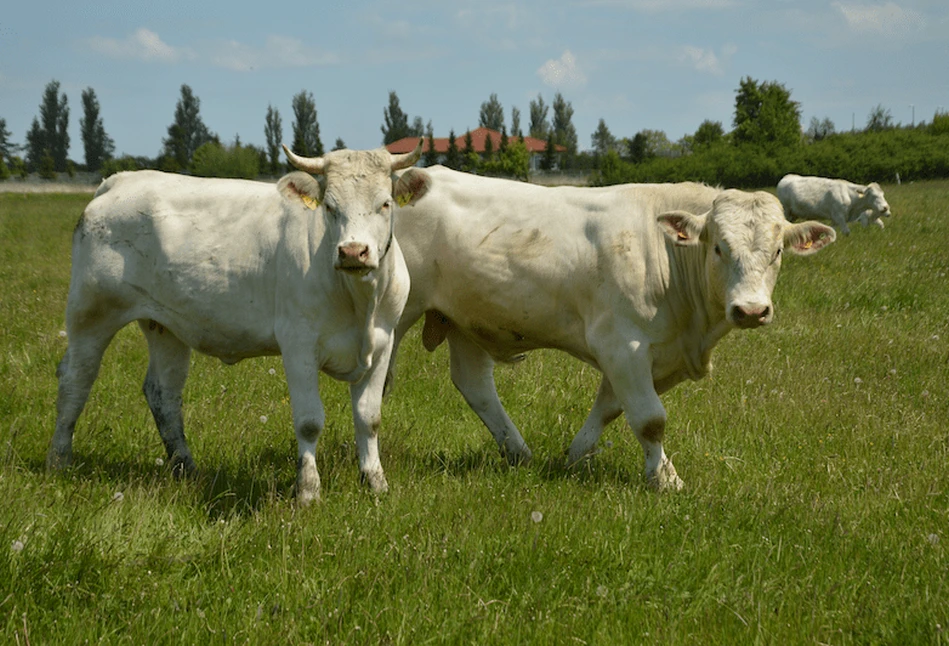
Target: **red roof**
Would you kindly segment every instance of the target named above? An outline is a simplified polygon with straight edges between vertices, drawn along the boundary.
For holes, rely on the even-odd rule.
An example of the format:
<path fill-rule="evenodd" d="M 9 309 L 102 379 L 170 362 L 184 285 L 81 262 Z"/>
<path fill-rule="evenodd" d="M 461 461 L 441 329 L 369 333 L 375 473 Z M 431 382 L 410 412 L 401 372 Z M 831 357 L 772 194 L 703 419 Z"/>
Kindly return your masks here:
<path fill-rule="evenodd" d="M 493 150 L 497 151 L 500 146 L 501 132 L 482 127 L 471 131 L 472 146 L 474 151 L 478 153 L 483 153 L 485 149 L 485 142 L 488 137 L 492 139 Z M 411 136 L 396 141 L 385 146 L 390 153 L 397 154 L 411 152 L 417 146 L 419 137 Z M 547 145 L 546 141 L 532 137 L 524 136 L 524 143 L 529 153 L 541 153 L 545 151 Z M 449 143 L 449 138 L 433 138 L 436 153 L 447 154 Z M 466 132 L 456 137 L 456 145 L 460 153 L 464 151 Z M 423 146 L 423 153 L 429 151 L 429 139 L 425 136 Z M 560 152 L 567 151 L 563 145 L 555 145 L 555 151 Z M 518 137 L 509 137 L 510 142 L 517 141 Z"/>

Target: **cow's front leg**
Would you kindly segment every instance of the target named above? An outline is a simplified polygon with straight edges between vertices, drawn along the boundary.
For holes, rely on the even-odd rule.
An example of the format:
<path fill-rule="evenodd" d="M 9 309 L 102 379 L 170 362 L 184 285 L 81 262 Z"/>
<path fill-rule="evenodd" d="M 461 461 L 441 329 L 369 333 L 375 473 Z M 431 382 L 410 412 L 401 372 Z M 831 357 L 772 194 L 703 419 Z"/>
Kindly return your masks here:
<path fill-rule="evenodd" d="M 318 377 L 319 373 L 318 366 L 312 351 L 283 351 L 283 362 L 290 394 L 294 426 L 298 447 L 296 494 L 298 502 L 303 506 L 320 499 L 320 477 L 316 465 L 315 454 L 316 446 L 325 424 L 325 411 L 319 394 Z"/>
<path fill-rule="evenodd" d="M 371 368 L 362 380 L 350 386 L 357 451 L 361 479 L 376 493 L 385 493 L 389 489 L 381 463 L 378 446 L 378 433 L 381 422 L 381 408 L 392 346 L 391 335 L 385 349 L 374 360 Z"/>
<path fill-rule="evenodd" d="M 572 441 L 568 455 L 568 466 L 574 465 L 593 452 L 605 427 L 622 413 L 622 407 L 614 394 L 612 386 L 604 374 L 599 388 L 595 402 L 583 426 Z"/>
<path fill-rule="evenodd" d="M 653 382 L 651 361 L 647 343 L 625 340 L 612 346 L 612 351 L 601 352 L 598 359 L 606 378 L 612 383 L 613 390 L 625 413 L 628 422 L 643 449 L 645 458 L 645 477 L 648 484 L 659 491 L 681 489 L 683 485 L 670 458 L 664 452 L 663 442 L 666 419 L 666 413 Z"/>

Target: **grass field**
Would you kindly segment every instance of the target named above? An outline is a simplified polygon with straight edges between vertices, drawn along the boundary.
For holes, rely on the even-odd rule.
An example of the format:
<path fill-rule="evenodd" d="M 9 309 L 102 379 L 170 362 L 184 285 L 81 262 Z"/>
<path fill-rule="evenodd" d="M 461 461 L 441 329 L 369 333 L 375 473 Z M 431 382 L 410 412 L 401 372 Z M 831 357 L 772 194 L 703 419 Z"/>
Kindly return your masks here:
<path fill-rule="evenodd" d="M 515 469 L 504 466 L 492 439 L 450 384 L 445 347 L 428 355 L 415 334 L 402 343 L 399 382 L 383 408 L 382 458 L 392 490 L 378 500 L 359 485 L 347 388 L 325 377 L 321 386 L 329 421 L 318 452 L 324 502 L 302 511 L 291 502 L 296 446 L 280 360 L 250 360 L 232 367 L 195 355 L 185 396 L 187 433 L 202 474 L 196 481 L 173 481 L 140 388 L 147 364 L 146 345 L 135 325 L 123 330 L 110 348 L 74 440 L 76 467 L 61 474 L 46 474 L 44 461 L 55 418 L 56 366 L 65 348 L 63 322 L 72 229 L 89 196 L 0 194 L 0 614 L 0 641 L 7 644 L 158 643 L 573 644 L 949 644 L 949 181 L 884 187 L 895 215 L 884 230 L 860 228 L 811 259 L 787 258 L 775 292 L 776 322 L 769 329 L 732 333 L 717 347 L 711 378 L 682 385 L 663 397 L 669 414 L 666 444 L 687 489 L 659 496 L 644 486 L 640 445 L 619 420 L 607 429 L 599 455 L 573 471 L 563 468 L 564 452 L 594 401 L 597 373 L 561 353 L 539 352 L 497 374 L 501 397 L 535 453 L 532 464 Z"/>

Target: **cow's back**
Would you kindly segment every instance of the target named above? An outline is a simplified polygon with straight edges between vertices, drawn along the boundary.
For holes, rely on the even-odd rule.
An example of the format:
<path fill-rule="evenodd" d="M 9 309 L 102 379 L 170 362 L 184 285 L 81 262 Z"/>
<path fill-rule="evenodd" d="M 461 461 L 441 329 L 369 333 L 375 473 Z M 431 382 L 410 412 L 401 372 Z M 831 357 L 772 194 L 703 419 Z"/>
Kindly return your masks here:
<path fill-rule="evenodd" d="M 591 316 L 618 305 L 637 309 L 632 315 L 651 316 L 669 279 L 666 243 L 654 216 L 661 212 L 682 209 L 700 213 L 708 210 L 719 190 L 696 184 L 672 185 L 629 185 L 599 188 L 547 187 L 474 176 L 434 167 L 432 192 L 397 218 L 396 234 L 404 251 L 412 282 L 412 294 L 406 312 L 409 316 L 425 310 L 439 310 L 499 360 L 539 347 L 556 347 L 588 359 L 583 343 Z"/>
<path fill-rule="evenodd" d="M 239 345 L 258 353 L 263 347 L 272 352 L 276 250 L 283 248 L 285 214 L 274 186 L 251 181 L 202 179 L 150 171 L 120 173 L 105 180 L 84 212 L 74 232 L 72 277 L 67 308 L 76 311 L 94 311 L 102 302 L 109 302 L 113 310 L 124 308 L 126 319 L 161 319 L 191 346 L 214 356 L 226 356 Z"/>

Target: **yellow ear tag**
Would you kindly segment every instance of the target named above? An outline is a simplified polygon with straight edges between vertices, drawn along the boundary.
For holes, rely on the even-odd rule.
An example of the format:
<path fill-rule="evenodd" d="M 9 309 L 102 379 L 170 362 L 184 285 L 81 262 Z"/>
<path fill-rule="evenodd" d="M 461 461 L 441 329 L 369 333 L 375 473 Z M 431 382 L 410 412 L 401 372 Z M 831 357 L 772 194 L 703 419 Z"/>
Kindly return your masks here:
<path fill-rule="evenodd" d="M 411 200 L 411 196 L 408 194 L 401 194 L 396 196 L 396 200 L 399 206 L 402 207 L 406 206 Z"/>
<path fill-rule="evenodd" d="M 317 199 L 311 196 L 303 194 L 305 195 L 301 195 L 301 200 L 306 208 L 310 210 L 316 210 L 320 203 Z"/>
<path fill-rule="evenodd" d="M 807 241 L 803 246 L 804 249 L 810 249 L 813 245 L 813 241 L 811 240 L 807 240 Z"/>
<path fill-rule="evenodd" d="M 677 238 L 680 240 L 684 240 L 688 239 L 688 237 L 685 233 L 681 231 L 677 231 Z"/>

